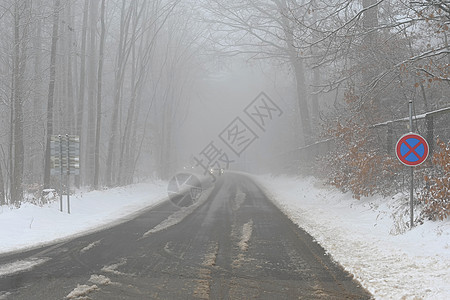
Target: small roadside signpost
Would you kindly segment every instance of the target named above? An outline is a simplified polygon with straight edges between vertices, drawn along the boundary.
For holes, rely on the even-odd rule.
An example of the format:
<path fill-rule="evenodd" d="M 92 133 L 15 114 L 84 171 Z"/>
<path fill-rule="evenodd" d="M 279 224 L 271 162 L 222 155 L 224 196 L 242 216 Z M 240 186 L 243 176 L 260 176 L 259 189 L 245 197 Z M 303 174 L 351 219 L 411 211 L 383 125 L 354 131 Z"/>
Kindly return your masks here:
<path fill-rule="evenodd" d="M 420 135 L 412 132 L 413 125 L 412 118 L 412 101 L 409 102 L 410 120 L 410 128 L 411 132 L 402 136 L 397 142 L 395 149 L 396 155 L 399 161 L 410 168 L 410 227 L 411 229 L 414 225 L 413 203 L 414 181 L 414 167 L 421 165 L 427 158 L 429 153 L 429 147 L 427 141 Z"/>
<path fill-rule="evenodd" d="M 63 211 L 63 202 L 62 197 L 63 189 L 63 175 L 67 174 L 66 180 L 67 200 L 68 212 L 70 215 L 70 175 L 79 175 L 79 171 L 80 163 L 79 165 L 80 145 L 80 141 L 79 136 L 66 134 L 65 136 L 59 135 L 52 135 L 50 144 L 51 150 L 51 175 L 60 175 L 60 211 Z"/>

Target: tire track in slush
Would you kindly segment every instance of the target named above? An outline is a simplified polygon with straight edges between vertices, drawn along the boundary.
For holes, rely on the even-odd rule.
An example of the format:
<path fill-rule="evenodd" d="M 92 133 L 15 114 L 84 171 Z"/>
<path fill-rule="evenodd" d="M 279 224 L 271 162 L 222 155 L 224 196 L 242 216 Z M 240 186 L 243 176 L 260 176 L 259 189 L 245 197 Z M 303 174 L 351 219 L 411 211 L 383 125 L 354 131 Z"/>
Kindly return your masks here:
<path fill-rule="evenodd" d="M 216 261 L 219 249 L 219 244 L 216 242 L 211 242 L 205 255 L 203 260 L 202 267 L 198 271 L 198 276 L 197 283 L 196 287 L 194 291 L 194 296 L 201 299 L 209 299 L 210 295 L 212 276 L 212 268 L 216 266 Z"/>

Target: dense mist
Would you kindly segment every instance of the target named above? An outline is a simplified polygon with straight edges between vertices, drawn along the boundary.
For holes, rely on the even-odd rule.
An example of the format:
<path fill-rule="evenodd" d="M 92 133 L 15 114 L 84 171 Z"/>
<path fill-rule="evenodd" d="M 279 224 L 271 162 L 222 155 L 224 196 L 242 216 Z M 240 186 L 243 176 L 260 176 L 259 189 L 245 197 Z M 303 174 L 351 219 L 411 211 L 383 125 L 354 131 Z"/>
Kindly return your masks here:
<path fill-rule="evenodd" d="M 332 171 L 332 177 L 348 166 L 318 164 L 331 153 L 338 162 L 355 154 L 352 145 L 384 153 L 404 128 L 374 131 L 368 128 L 382 128 L 377 124 L 407 117 L 409 100 L 414 101 L 414 112 L 418 115 L 449 107 L 449 4 L 445 1 L 349 1 L 201 0 L 0 0 L 0 67 L 1 115 L 0 144 L 0 201 L 11 203 L 20 202 L 24 193 L 55 187 L 60 179 L 53 175 L 58 162 L 51 144 L 52 136 L 64 135 L 79 136 L 80 150 L 75 159 L 77 171 L 67 179 L 73 186 L 97 189 L 128 184 L 151 177 L 167 179 L 177 172 L 189 169 L 206 174 L 211 167 L 252 172 L 308 172 L 312 169 Z M 448 139 L 447 119 L 434 119 L 434 126 L 416 123 L 417 128 Z M 370 140 L 357 140 L 355 136 L 366 136 Z"/>

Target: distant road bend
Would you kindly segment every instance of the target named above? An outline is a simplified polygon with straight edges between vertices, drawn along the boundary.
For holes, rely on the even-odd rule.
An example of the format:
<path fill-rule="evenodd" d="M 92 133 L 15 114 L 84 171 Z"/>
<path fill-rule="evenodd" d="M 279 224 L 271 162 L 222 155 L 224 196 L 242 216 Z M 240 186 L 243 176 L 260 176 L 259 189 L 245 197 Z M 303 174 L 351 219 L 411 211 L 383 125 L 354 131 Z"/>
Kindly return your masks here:
<path fill-rule="evenodd" d="M 62 243 L 10 256 L 0 257 L 0 299 L 211 299 L 372 299 L 370 295 L 339 266 L 330 260 L 322 248 L 306 233 L 295 225 L 277 209 L 252 180 L 243 175 L 227 173 L 219 179 L 207 198 L 196 209 L 180 209 L 168 201 L 144 212 L 134 219 L 112 228 Z"/>

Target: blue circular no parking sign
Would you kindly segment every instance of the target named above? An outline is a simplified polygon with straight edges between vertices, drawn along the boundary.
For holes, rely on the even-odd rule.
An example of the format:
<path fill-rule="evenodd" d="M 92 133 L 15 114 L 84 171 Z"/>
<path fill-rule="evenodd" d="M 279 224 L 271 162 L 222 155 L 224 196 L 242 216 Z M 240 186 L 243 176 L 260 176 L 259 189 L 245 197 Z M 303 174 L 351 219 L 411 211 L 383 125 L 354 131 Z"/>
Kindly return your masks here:
<path fill-rule="evenodd" d="M 429 152 L 429 147 L 427 141 L 423 137 L 418 134 L 412 133 L 408 133 L 399 139 L 396 145 L 396 154 L 399 160 L 404 164 L 408 166 L 417 166 L 421 164 L 425 161 L 428 156 Z"/>

